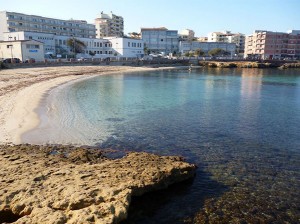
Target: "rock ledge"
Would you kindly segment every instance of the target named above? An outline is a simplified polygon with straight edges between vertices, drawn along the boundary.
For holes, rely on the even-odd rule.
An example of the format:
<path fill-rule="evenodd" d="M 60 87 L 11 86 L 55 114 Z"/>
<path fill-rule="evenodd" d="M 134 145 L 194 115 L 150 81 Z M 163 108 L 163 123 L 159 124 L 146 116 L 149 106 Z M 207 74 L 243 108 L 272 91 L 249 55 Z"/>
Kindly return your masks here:
<path fill-rule="evenodd" d="M 20 145 L 14 146 L 0 146 L 0 222 L 29 223 L 117 223 L 126 219 L 131 197 L 141 195 L 147 192 L 165 188 L 174 183 L 185 180 L 194 176 L 196 167 L 183 161 L 180 157 L 161 156 L 145 153 L 129 153 L 123 158 L 112 160 L 106 159 L 99 150 L 69 147 Z"/>

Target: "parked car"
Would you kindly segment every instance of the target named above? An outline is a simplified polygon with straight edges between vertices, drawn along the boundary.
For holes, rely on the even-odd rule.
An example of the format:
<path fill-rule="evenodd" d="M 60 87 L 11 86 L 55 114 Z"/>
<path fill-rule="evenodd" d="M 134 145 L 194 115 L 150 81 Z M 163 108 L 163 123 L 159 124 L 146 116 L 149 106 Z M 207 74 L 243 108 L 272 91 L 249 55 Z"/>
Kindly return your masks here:
<path fill-rule="evenodd" d="M 7 59 L 3 59 L 2 62 L 5 63 L 13 63 L 11 62 L 15 63 L 19 63 L 22 61 L 18 58 L 5 58 Z"/>
<path fill-rule="evenodd" d="M 35 63 L 35 59 L 34 58 L 30 58 L 28 59 L 27 59 L 23 62 L 26 63 Z"/>

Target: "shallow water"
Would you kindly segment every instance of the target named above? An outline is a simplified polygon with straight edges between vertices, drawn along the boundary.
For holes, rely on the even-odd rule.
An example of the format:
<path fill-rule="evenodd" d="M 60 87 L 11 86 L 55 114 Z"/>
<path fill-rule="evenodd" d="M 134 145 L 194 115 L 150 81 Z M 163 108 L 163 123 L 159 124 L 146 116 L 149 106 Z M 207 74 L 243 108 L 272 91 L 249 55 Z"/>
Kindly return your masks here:
<path fill-rule="evenodd" d="M 173 223 L 194 222 L 273 223 L 291 222 L 296 224 L 300 219 L 299 205 L 300 189 L 300 70 L 259 69 L 201 69 L 190 72 L 182 70 L 124 74 L 97 77 L 52 90 L 51 94 L 45 99 L 39 111 L 43 116 L 40 127 L 23 135 L 23 141 L 57 143 L 71 143 L 92 145 L 123 150 L 145 151 L 166 155 L 183 155 L 188 161 L 198 164 L 197 175 L 193 182 L 186 183 L 155 195 L 146 196 L 140 201 L 134 201 L 135 205 L 130 213 L 128 223 Z"/>

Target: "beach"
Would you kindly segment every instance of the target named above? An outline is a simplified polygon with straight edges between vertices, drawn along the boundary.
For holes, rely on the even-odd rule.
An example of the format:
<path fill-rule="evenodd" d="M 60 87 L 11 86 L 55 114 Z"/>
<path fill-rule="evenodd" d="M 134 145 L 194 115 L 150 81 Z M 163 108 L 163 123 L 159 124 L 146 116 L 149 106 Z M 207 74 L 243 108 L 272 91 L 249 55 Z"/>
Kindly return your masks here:
<path fill-rule="evenodd" d="M 120 66 L 62 66 L 60 67 L 26 68 L 1 70 L 0 75 L 0 144 L 10 143 L 17 144 L 22 143 L 21 136 L 25 132 L 34 128 L 39 124 L 39 117 L 35 110 L 48 91 L 56 87 L 71 81 L 88 78 L 98 75 L 114 74 L 120 72 L 128 72 L 152 70 L 159 68 Z"/>

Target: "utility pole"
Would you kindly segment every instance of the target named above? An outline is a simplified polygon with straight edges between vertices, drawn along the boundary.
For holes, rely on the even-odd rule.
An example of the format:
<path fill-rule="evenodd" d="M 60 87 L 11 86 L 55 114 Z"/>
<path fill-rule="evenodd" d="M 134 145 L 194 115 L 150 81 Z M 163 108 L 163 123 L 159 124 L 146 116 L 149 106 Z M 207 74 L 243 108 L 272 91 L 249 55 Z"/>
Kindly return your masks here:
<path fill-rule="evenodd" d="M 76 58 L 75 45 L 75 37 L 73 35 L 73 48 L 74 56 L 74 60 Z"/>

